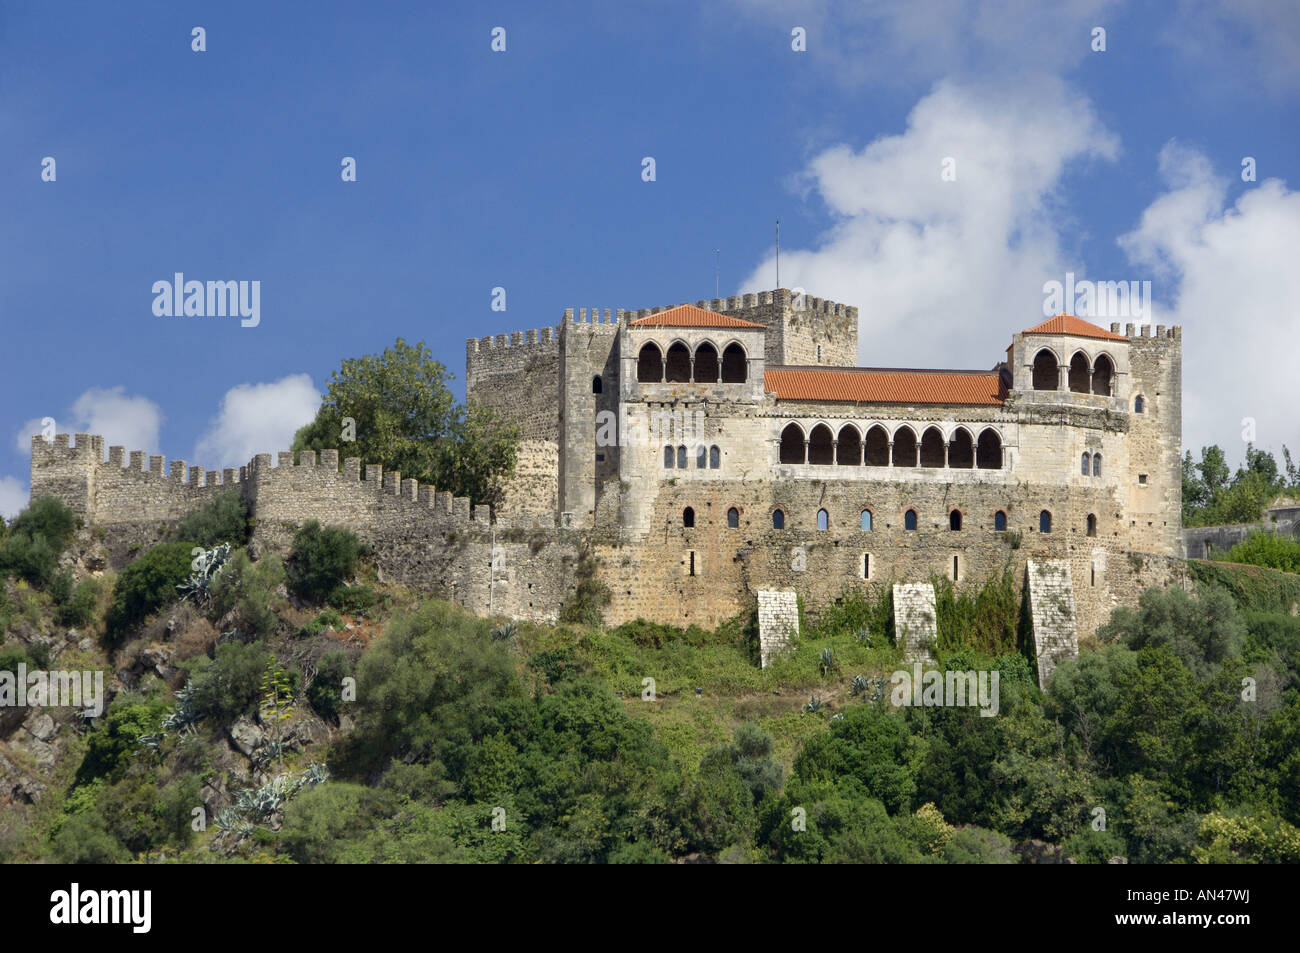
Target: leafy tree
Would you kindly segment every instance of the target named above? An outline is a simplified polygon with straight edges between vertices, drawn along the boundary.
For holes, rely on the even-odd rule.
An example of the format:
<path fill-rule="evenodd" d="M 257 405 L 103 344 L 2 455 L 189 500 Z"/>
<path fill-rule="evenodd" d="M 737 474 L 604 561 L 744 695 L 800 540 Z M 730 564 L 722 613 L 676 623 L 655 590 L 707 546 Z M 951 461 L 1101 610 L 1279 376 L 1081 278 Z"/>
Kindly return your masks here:
<path fill-rule="evenodd" d="M 293 566 L 291 577 L 293 590 L 301 596 L 319 602 L 324 601 L 346 576 L 354 572 L 360 550 L 359 540 L 351 531 L 337 527 L 322 528 L 317 520 L 309 520 L 296 531 L 293 542 L 292 557 Z"/>
<path fill-rule="evenodd" d="M 79 522 L 74 512 L 57 498 L 46 496 L 35 500 L 14 518 L 0 542 L 0 577 L 13 574 L 37 586 L 45 586 L 55 581 L 58 556 L 66 546 Z"/>
<path fill-rule="evenodd" d="M 247 501 L 237 489 L 220 490 L 200 508 L 187 514 L 179 522 L 176 531 L 177 538 L 193 540 L 206 549 L 224 542 L 236 547 L 246 544 L 250 534 L 250 513 Z"/>
<path fill-rule="evenodd" d="M 202 654 L 185 666 L 190 676 L 193 708 L 202 716 L 212 718 L 218 725 L 227 726 L 243 714 L 251 714 L 263 695 L 263 678 L 272 657 L 262 643 L 223 642 L 216 645 L 213 659 Z"/>
<path fill-rule="evenodd" d="M 1139 610 L 1118 607 L 1112 614 L 1111 621 L 1098 630 L 1098 638 L 1106 642 L 1119 640 L 1136 651 L 1145 647 L 1167 646 L 1198 678 L 1207 679 L 1229 657 L 1240 658 L 1248 630 L 1230 595 L 1220 588 L 1211 587 L 1191 596 L 1181 589 L 1146 589 L 1139 598 Z"/>
<path fill-rule="evenodd" d="M 220 619 L 234 611 L 236 628 L 259 638 L 269 636 L 279 623 L 274 607 L 281 601 L 275 592 L 287 579 L 283 563 L 276 553 L 268 553 L 254 564 L 244 549 L 239 549 L 231 556 L 215 577 L 211 585 L 211 610 L 213 618 Z"/>
<path fill-rule="evenodd" d="M 317 664 L 316 674 L 307 688 L 307 697 L 313 709 L 321 718 L 337 723 L 342 702 L 343 678 L 351 674 L 346 654 L 341 649 L 324 654 Z"/>
<path fill-rule="evenodd" d="M 479 503 L 497 503 L 503 481 L 514 468 L 519 436 L 518 426 L 503 421 L 485 406 L 458 407 L 447 385 L 452 376 L 421 342 L 413 346 L 400 338 L 382 353 L 344 360 L 329 382 L 326 395 L 314 421 L 296 433 L 293 450 L 338 449 L 347 433 L 345 417 L 354 421 L 355 443 L 348 444 L 347 456 L 360 456 L 365 463 L 381 463 L 385 468 Z"/>
<path fill-rule="evenodd" d="M 151 613 L 178 597 L 177 586 L 188 577 L 191 567 L 193 543 L 188 542 L 174 542 L 156 546 L 128 565 L 118 577 L 107 616 L 107 635 L 111 643 L 121 642 L 131 628 L 139 624 Z"/>
<path fill-rule="evenodd" d="M 1300 541 L 1288 537 L 1266 532 L 1253 532 L 1231 549 L 1224 559 L 1227 561 L 1258 565 L 1293 573 L 1300 573 Z"/>

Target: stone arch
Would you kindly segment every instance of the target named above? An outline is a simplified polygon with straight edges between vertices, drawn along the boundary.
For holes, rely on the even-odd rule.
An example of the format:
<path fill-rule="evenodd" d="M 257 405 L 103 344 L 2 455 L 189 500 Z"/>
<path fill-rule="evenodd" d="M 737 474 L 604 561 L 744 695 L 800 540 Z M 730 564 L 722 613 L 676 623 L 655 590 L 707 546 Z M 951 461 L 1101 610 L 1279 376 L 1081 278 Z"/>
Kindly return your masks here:
<path fill-rule="evenodd" d="M 894 433 L 892 462 L 894 467 L 917 467 L 917 456 L 918 448 L 917 441 L 914 431 L 909 427 L 903 424 Z"/>
<path fill-rule="evenodd" d="M 1086 354 L 1082 350 L 1075 352 L 1071 359 L 1068 374 L 1068 387 L 1071 392 L 1087 394 L 1091 392 L 1090 384 L 1091 366 Z"/>
<path fill-rule="evenodd" d="M 691 361 L 689 349 L 685 343 L 679 340 L 672 343 L 668 349 L 666 359 L 665 379 L 667 382 L 682 383 L 691 381 Z"/>
<path fill-rule="evenodd" d="M 637 382 L 659 382 L 663 380 L 663 364 L 662 353 L 658 345 L 653 342 L 648 342 L 642 346 L 638 355 L 637 374 Z"/>
<path fill-rule="evenodd" d="M 592 394 L 602 394 L 603 390 L 603 386 L 602 377 L 599 375 L 594 375 L 592 382 Z"/>
<path fill-rule="evenodd" d="M 806 452 L 805 435 L 798 423 L 790 423 L 782 430 L 780 446 L 779 462 L 783 464 L 802 464 L 806 462 Z"/>
<path fill-rule="evenodd" d="M 709 469 L 718 469 L 720 466 L 720 448 L 716 445 L 711 445 L 709 449 Z"/>
<path fill-rule="evenodd" d="M 670 444 L 663 447 L 664 455 L 664 467 L 669 469 L 674 468 L 675 460 L 675 449 Z"/>
<path fill-rule="evenodd" d="M 933 468 L 941 468 L 945 466 L 946 456 L 946 444 L 939 428 L 931 426 L 924 431 L 921 442 L 920 451 L 920 463 L 922 467 Z"/>
<path fill-rule="evenodd" d="M 829 513 L 824 507 L 818 510 L 816 520 L 818 531 L 825 531 L 829 529 Z"/>
<path fill-rule="evenodd" d="M 732 342 L 726 346 L 722 355 L 721 378 L 723 383 L 744 383 L 748 378 L 748 371 L 747 356 L 743 347 L 737 342 Z"/>
<path fill-rule="evenodd" d="M 918 511 L 914 508 L 908 508 L 904 513 L 904 526 L 905 530 L 914 531 L 918 529 L 919 519 Z"/>
<path fill-rule="evenodd" d="M 866 465 L 884 467 L 889 466 L 890 459 L 889 438 L 888 433 L 883 426 L 877 424 L 872 426 L 867 432 L 863 442 L 864 446 L 864 461 Z"/>
<path fill-rule="evenodd" d="M 1093 537 L 1097 536 L 1097 519 L 1096 515 L 1091 513 L 1087 515 L 1086 522 L 1086 535 L 1089 537 Z"/>
<path fill-rule="evenodd" d="M 1102 464 L 1102 457 L 1100 453 L 1094 453 L 1092 460 L 1092 477 L 1100 477 L 1102 474 L 1101 470 Z"/>
<path fill-rule="evenodd" d="M 1089 476 L 1090 472 L 1090 454 L 1086 451 L 1081 454 L 1081 475 L 1085 476 Z"/>
<path fill-rule="evenodd" d="M 679 445 L 677 448 L 677 467 L 680 469 L 687 469 L 687 449 L 685 445 Z"/>
<path fill-rule="evenodd" d="M 728 508 L 726 515 L 728 528 L 738 528 L 740 513 L 738 508 L 734 506 Z"/>
<path fill-rule="evenodd" d="M 720 375 L 720 365 L 717 349 L 712 343 L 705 341 L 698 345 L 695 351 L 693 372 L 695 381 L 701 383 L 717 383 Z"/>
<path fill-rule="evenodd" d="M 1051 533 L 1052 529 L 1052 513 L 1045 509 L 1040 512 L 1039 521 L 1039 533 Z"/>
<path fill-rule="evenodd" d="M 693 528 L 695 525 L 695 513 L 692 507 L 689 506 L 684 508 L 682 515 L 683 525 L 684 528 Z"/>
<path fill-rule="evenodd" d="M 1111 396 L 1112 392 L 1112 384 L 1114 373 L 1114 364 L 1110 357 L 1103 353 L 1097 357 L 1094 363 L 1092 378 L 1092 394 Z"/>
<path fill-rule="evenodd" d="M 782 531 L 785 527 L 785 514 L 784 510 L 778 507 L 772 511 L 772 519 L 773 529 Z"/>
<path fill-rule="evenodd" d="M 818 423 L 809 434 L 808 447 L 808 463 L 818 465 L 830 465 L 834 463 L 834 442 L 832 432 L 826 424 Z"/>
<path fill-rule="evenodd" d="M 1007 513 L 1000 509 L 994 512 L 994 531 L 1005 531 L 1007 527 Z"/>
<path fill-rule="evenodd" d="M 1145 399 L 1143 395 L 1139 394 L 1134 398 L 1134 412 L 1140 414 L 1145 413 Z"/>
<path fill-rule="evenodd" d="M 862 441 L 857 427 L 851 424 L 846 424 L 840 429 L 837 441 L 837 465 L 860 465 L 862 458 Z"/>
<path fill-rule="evenodd" d="M 1044 391 L 1053 391 L 1059 389 L 1059 362 L 1054 352 L 1049 348 L 1042 348 L 1033 360 L 1032 381 L 1033 390 Z"/>
<path fill-rule="evenodd" d="M 864 532 L 870 532 L 873 528 L 873 514 L 871 508 L 863 508 L 860 514 L 860 530 Z"/>
<path fill-rule="evenodd" d="M 707 469 L 708 455 L 708 445 L 701 443 L 696 445 L 696 469 Z"/>
<path fill-rule="evenodd" d="M 958 508 L 953 508 L 949 515 L 950 531 L 962 531 L 962 526 L 963 516 L 962 511 Z"/>
<path fill-rule="evenodd" d="M 948 443 L 948 467 L 953 468 L 974 468 L 975 463 L 974 454 L 974 441 L 969 431 L 959 426 L 953 432 Z"/>
<path fill-rule="evenodd" d="M 1001 436 L 993 427 L 987 427 L 980 433 L 976 447 L 976 467 L 982 469 L 1001 469 L 1003 465 L 1003 454 Z"/>

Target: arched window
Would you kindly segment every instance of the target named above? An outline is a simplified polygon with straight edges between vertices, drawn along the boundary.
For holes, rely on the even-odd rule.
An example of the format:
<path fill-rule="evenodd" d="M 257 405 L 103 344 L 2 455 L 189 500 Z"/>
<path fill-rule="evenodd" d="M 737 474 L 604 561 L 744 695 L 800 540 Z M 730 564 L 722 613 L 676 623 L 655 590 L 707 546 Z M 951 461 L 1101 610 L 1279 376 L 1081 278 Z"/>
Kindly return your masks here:
<path fill-rule="evenodd" d="M 1051 533 L 1052 517 L 1050 511 L 1044 510 L 1040 512 L 1040 518 L 1039 529 L 1040 533 Z"/>
<path fill-rule="evenodd" d="M 682 519 L 683 519 L 683 528 L 693 528 L 695 525 L 695 514 L 693 508 L 687 506 L 683 511 Z"/>
<path fill-rule="evenodd" d="M 950 522 L 950 531 L 960 531 L 962 528 L 962 515 L 960 511 L 955 509 L 950 512 L 949 522 Z"/>
<path fill-rule="evenodd" d="M 869 430 L 864 442 L 865 458 L 866 465 L 885 467 L 889 465 L 889 439 L 887 431 L 882 426 L 876 425 Z"/>
<path fill-rule="evenodd" d="M 739 512 L 736 507 L 732 507 L 727 510 L 727 524 L 729 528 L 739 528 Z"/>
<path fill-rule="evenodd" d="M 811 432 L 809 437 L 808 460 L 809 464 L 824 465 L 830 465 L 834 463 L 834 450 L 832 432 L 825 424 L 818 424 Z"/>
<path fill-rule="evenodd" d="M 783 464 L 804 464 L 806 459 L 806 451 L 804 433 L 798 424 L 790 423 L 783 429 L 781 437 L 779 461 Z"/>
<path fill-rule="evenodd" d="M 900 428 L 894 433 L 893 450 L 893 467 L 914 467 L 918 466 L 917 455 L 917 443 L 915 435 L 911 429 L 905 426 Z"/>
<path fill-rule="evenodd" d="M 1087 452 L 1083 452 L 1081 459 L 1081 475 L 1088 476 L 1090 472 L 1090 456 Z"/>
<path fill-rule="evenodd" d="M 667 382 L 689 382 L 691 378 L 691 365 L 690 352 L 684 343 L 679 341 L 674 343 L 669 347 L 666 358 L 666 374 L 665 378 Z"/>
<path fill-rule="evenodd" d="M 772 518 L 773 528 L 777 530 L 784 530 L 785 516 L 784 511 L 778 508 L 772 512 Z"/>
<path fill-rule="evenodd" d="M 948 467 L 953 468 L 974 468 L 974 444 L 970 433 L 960 426 L 953 434 L 948 446 Z"/>
<path fill-rule="evenodd" d="M 1092 379 L 1092 393 L 1099 395 L 1110 396 L 1112 391 L 1113 365 L 1109 357 L 1103 354 L 1098 356 L 1094 364 Z"/>
<path fill-rule="evenodd" d="M 860 516 L 860 527 L 862 531 L 872 531 L 872 514 L 870 510 L 866 510 L 864 509 Z"/>
<path fill-rule="evenodd" d="M 675 452 L 673 447 L 669 446 L 664 446 L 664 467 L 670 469 L 674 467 Z"/>
<path fill-rule="evenodd" d="M 677 467 L 681 469 L 687 469 L 687 449 L 684 445 L 677 447 Z"/>
<path fill-rule="evenodd" d="M 987 428 L 980 434 L 976 448 L 976 467 L 983 469 L 1001 469 L 1003 465 L 1001 440 L 997 431 L 991 428 Z"/>
<path fill-rule="evenodd" d="M 697 469 L 703 469 L 707 467 L 708 446 L 702 444 L 698 444 L 696 453 L 697 461 Z"/>
<path fill-rule="evenodd" d="M 709 467 L 712 469 L 718 469 L 720 466 L 720 450 L 718 446 L 714 445 L 709 448 Z"/>
<path fill-rule="evenodd" d="M 845 425 L 839 432 L 836 449 L 838 465 L 860 465 L 862 456 L 862 444 L 858 430 L 853 425 Z"/>
<path fill-rule="evenodd" d="M 744 383 L 747 379 L 747 361 L 744 349 L 737 343 L 732 343 L 724 349 L 721 368 L 722 382 L 727 383 Z"/>
<path fill-rule="evenodd" d="M 663 380 L 663 364 L 661 351 L 655 343 L 646 343 L 641 349 L 638 356 L 637 377 L 638 382 L 659 382 Z"/>
<path fill-rule="evenodd" d="M 904 515 L 904 525 L 906 530 L 916 530 L 918 523 L 918 516 L 915 509 L 908 509 Z"/>
<path fill-rule="evenodd" d="M 695 352 L 694 371 L 694 381 L 702 383 L 718 383 L 720 375 L 720 368 L 717 351 L 712 344 L 705 342 L 698 346 Z"/>
<path fill-rule="evenodd" d="M 1134 408 L 1135 413 L 1144 413 L 1145 402 L 1143 395 L 1140 394 L 1135 397 Z"/>
<path fill-rule="evenodd" d="M 1102 458 L 1100 453 L 1094 453 L 1092 460 L 1092 477 L 1100 477 L 1102 474 L 1101 470 Z"/>
<path fill-rule="evenodd" d="M 819 509 L 817 515 L 817 526 L 818 530 L 824 531 L 828 529 L 829 523 L 829 516 L 827 510 L 823 509 Z"/>
<path fill-rule="evenodd" d="M 1090 392 L 1090 364 L 1086 355 L 1081 351 L 1075 353 L 1071 360 L 1068 375 L 1068 384 L 1070 392 L 1086 394 Z"/>
<path fill-rule="evenodd" d="M 999 510 L 994 513 L 994 527 L 995 531 L 1005 531 L 1007 526 L 1007 521 L 1006 512 Z"/>
<path fill-rule="evenodd" d="M 945 453 L 946 449 L 945 442 L 940 431 L 934 427 L 930 427 L 923 433 L 920 450 L 920 461 L 922 467 L 933 468 L 942 468 L 945 464 Z"/>
<path fill-rule="evenodd" d="M 592 394 L 601 394 L 603 391 L 602 379 L 599 375 L 593 376 L 592 385 Z"/>
<path fill-rule="evenodd" d="M 1058 362 L 1053 352 L 1049 349 L 1044 348 L 1036 356 L 1033 363 L 1032 376 L 1032 388 L 1037 391 L 1053 391 L 1059 389 L 1059 377 Z"/>
<path fill-rule="evenodd" d="M 1097 517 L 1093 514 L 1088 514 L 1086 521 L 1086 535 L 1089 537 L 1095 537 L 1097 534 Z"/>

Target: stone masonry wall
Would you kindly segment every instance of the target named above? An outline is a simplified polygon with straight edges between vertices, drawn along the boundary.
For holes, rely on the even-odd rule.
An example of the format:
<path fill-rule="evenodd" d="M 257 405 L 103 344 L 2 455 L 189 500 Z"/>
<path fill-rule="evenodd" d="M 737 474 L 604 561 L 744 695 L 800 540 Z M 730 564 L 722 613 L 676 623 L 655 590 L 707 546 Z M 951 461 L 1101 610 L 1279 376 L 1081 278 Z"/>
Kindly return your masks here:
<path fill-rule="evenodd" d="M 760 667 L 767 667 L 770 661 L 787 649 L 799 635 L 799 619 L 797 595 L 793 590 L 759 590 L 756 595 L 760 645 Z"/>

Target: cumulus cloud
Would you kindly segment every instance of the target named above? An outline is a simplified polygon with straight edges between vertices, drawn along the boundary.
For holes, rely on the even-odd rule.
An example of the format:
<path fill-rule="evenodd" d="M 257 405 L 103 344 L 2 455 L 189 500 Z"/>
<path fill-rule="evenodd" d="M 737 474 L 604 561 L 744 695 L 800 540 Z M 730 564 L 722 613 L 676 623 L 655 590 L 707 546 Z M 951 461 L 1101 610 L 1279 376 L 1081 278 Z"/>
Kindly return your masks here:
<path fill-rule="evenodd" d="M 126 394 L 122 385 L 109 388 L 89 388 L 73 402 L 66 416 L 55 418 L 57 433 L 88 433 L 104 435 L 106 446 L 115 445 L 153 452 L 158 452 L 162 424 L 165 419 L 160 407 L 146 397 Z M 41 418 L 34 418 L 23 425 L 15 436 L 15 448 L 22 454 L 30 454 L 31 436 L 42 431 Z"/>
<path fill-rule="evenodd" d="M 238 385 L 225 393 L 218 413 L 196 445 L 193 458 L 209 468 L 244 465 L 257 453 L 274 452 L 289 447 L 296 431 L 314 418 L 322 398 L 307 373 L 285 376 L 274 382 Z"/>
<path fill-rule="evenodd" d="M 1131 260 L 1170 280 L 1177 290 L 1162 308 L 1157 305 L 1154 321 L 1183 325 L 1183 444 L 1197 453 L 1202 445 L 1218 443 L 1235 459 L 1243 453 L 1243 418 L 1254 418 L 1258 445 L 1278 452 L 1283 444 L 1300 450 L 1300 422 L 1295 418 L 1296 389 L 1292 342 L 1296 325 L 1294 303 L 1300 295 L 1300 272 L 1294 265 L 1295 248 L 1300 247 L 1300 195 L 1275 178 L 1246 186 L 1235 202 L 1228 202 L 1233 175 L 1216 175 L 1208 158 L 1174 141 L 1162 148 L 1158 165 L 1167 189 L 1143 213 L 1136 228 L 1118 240 Z"/>
<path fill-rule="evenodd" d="M 812 249 L 781 251 L 781 284 L 860 306 L 860 363 L 869 366 L 915 366 L 919 356 L 928 365 L 989 368 L 1002 358 L 999 342 L 1038 319 L 1043 307 L 1042 283 L 1079 269 L 1063 257 L 1058 231 L 1071 225 L 1059 195 L 1062 174 L 1071 163 L 1115 159 L 1119 142 L 1097 119 L 1088 100 L 1050 76 L 1015 91 L 943 82 L 913 108 L 903 134 L 878 138 L 859 151 L 840 144 L 815 156 L 800 176 L 827 207 L 835 222 Z M 775 265 L 769 256 L 742 283 L 744 292 L 771 288 Z M 956 181 L 942 181 L 943 161 L 955 159 Z"/>
<path fill-rule="evenodd" d="M 7 519 L 12 518 L 27 505 L 29 493 L 26 484 L 12 476 L 1 476 L 0 481 L 0 515 Z"/>

